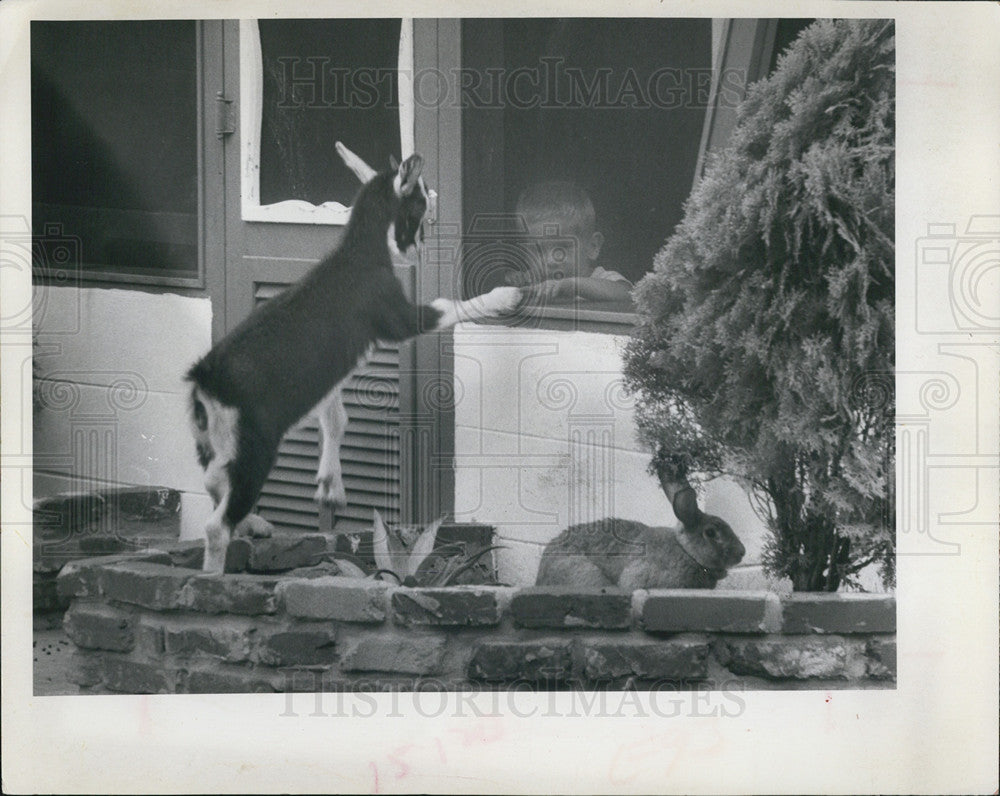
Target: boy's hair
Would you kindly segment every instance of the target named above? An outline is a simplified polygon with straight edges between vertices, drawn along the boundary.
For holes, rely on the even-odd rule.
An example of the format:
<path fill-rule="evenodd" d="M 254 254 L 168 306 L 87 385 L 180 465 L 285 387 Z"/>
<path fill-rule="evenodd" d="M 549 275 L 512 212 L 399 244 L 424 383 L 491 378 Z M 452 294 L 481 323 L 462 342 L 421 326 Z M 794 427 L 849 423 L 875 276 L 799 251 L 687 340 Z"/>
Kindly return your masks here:
<path fill-rule="evenodd" d="M 569 222 L 570 229 L 559 229 L 560 234 L 569 234 L 573 232 L 588 232 L 594 229 L 596 220 L 595 210 L 590 197 L 584 189 L 569 181 L 546 181 L 529 185 L 519 196 L 516 206 L 516 212 L 521 216 L 543 222 Z"/>

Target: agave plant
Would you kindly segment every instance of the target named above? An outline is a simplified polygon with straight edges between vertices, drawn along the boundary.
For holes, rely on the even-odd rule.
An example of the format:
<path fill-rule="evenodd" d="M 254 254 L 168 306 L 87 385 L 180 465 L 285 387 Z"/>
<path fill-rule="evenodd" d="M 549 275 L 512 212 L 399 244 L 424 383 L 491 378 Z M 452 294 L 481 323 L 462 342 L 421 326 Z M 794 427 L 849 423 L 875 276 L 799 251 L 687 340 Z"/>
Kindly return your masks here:
<path fill-rule="evenodd" d="M 388 529 L 379 512 L 374 510 L 373 547 L 376 568 L 369 573 L 358 559 L 346 554 L 334 554 L 334 559 L 344 576 L 361 578 L 380 579 L 392 578 L 398 583 L 405 586 L 435 587 L 455 585 L 461 577 L 475 568 L 485 556 L 501 546 L 489 546 L 468 550 L 464 544 L 457 542 L 436 546 L 438 533 L 444 518 L 440 518 L 421 530 L 404 528 Z"/>

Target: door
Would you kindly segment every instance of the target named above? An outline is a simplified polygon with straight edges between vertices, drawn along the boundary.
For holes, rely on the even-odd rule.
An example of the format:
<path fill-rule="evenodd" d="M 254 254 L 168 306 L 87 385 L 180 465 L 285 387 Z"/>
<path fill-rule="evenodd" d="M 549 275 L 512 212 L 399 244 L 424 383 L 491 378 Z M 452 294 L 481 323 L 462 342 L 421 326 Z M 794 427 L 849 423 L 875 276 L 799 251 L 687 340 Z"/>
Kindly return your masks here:
<path fill-rule="evenodd" d="M 223 23 L 224 83 L 218 106 L 223 151 L 225 275 L 213 292 L 215 311 L 213 334 L 217 339 L 260 305 L 300 278 L 340 240 L 357 183 L 336 156 L 332 144 L 339 139 L 378 169 L 391 154 L 405 156 L 417 148 L 427 158 L 427 179 L 433 184 L 437 170 L 438 111 L 414 110 L 407 78 L 415 60 L 436 52 L 434 20 L 312 20 L 227 21 Z M 340 452 L 349 507 L 334 514 L 313 502 L 320 442 L 317 421 L 308 417 L 287 433 L 259 502 L 258 512 L 283 530 L 356 532 L 370 527 L 374 508 L 390 522 L 425 520 L 445 508 L 451 493 L 440 488 L 450 470 L 450 456 L 441 455 L 442 428 L 447 427 L 447 411 L 419 411 L 414 396 L 435 394 L 427 385 L 449 377 L 440 367 L 445 340 L 399 345 L 379 344 L 369 362 L 354 374 L 343 393 L 350 423 Z M 410 297 L 427 299 L 450 294 L 437 269 L 426 268 L 397 267 L 397 275 Z"/>

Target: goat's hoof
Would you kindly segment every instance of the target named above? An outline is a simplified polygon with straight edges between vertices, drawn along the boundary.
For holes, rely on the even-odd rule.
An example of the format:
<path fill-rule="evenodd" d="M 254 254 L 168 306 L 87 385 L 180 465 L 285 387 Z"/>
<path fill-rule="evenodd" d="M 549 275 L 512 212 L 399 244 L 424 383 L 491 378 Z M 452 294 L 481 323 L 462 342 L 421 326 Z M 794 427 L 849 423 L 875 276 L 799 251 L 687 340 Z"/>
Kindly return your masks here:
<path fill-rule="evenodd" d="M 205 565 L 201 572 L 196 573 L 195 577 L 206 578 L 213 578 L 222 576 L 224 572 L 224 565 L 214 566 Z"/>
<path fill-rule="evenodd" d="M 336 510 L 342 510 L 348 506 L 346 492 L 342 482 L 334 483 L 334 479 L 332 478 L 320 478 L 318 481 L 318 487 L 314 498 L 317 503 L 323 506 Z"/>
<path fill-rule="evenodd" d="M 273 525 L 258 515 L 254 514 L 249 514 L 238 525 L 235 532 L 236 536 L 245 536 L 251 538 L 268 538 L 273 535 L 274 527 Z"/>

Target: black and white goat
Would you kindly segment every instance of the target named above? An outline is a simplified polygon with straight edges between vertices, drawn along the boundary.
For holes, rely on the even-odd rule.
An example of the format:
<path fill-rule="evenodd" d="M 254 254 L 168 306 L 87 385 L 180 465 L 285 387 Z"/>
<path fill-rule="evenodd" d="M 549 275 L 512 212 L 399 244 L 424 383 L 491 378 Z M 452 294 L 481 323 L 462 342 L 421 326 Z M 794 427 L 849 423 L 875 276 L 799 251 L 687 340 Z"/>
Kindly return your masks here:
<path fill-rule="evenodd" d="M 282 435 L 312 409 L 319 417 L 322 441 L 316 500 L 337 506 L 347 504 L 338 452 L 347 422 L 340 385 L 366 355 L 376 340 L 403 341 L 422 333 L 447 328 L 462 320 L 501 316 L 512 311 L 522 299 L 518 288 L 502 287 L 466 302 L 439 298 L 426 305 L 412 304 L 393 274 L 393 255 L 419 245 L 429 199 L 419 154 L 408 157 L 396 170 L 376 174 L 338 142 L 337 149 L 345 162 L 365 184 L 358 195 L 339 246 L 297 283 L 253 312 L 190 369 L 192 421 L 198 457 L 214 507 L 205 531 L 204 573 L 222 573 L 231 534 L 267 535 L 271 526 L 251 512 L 273 464 Z"/>

